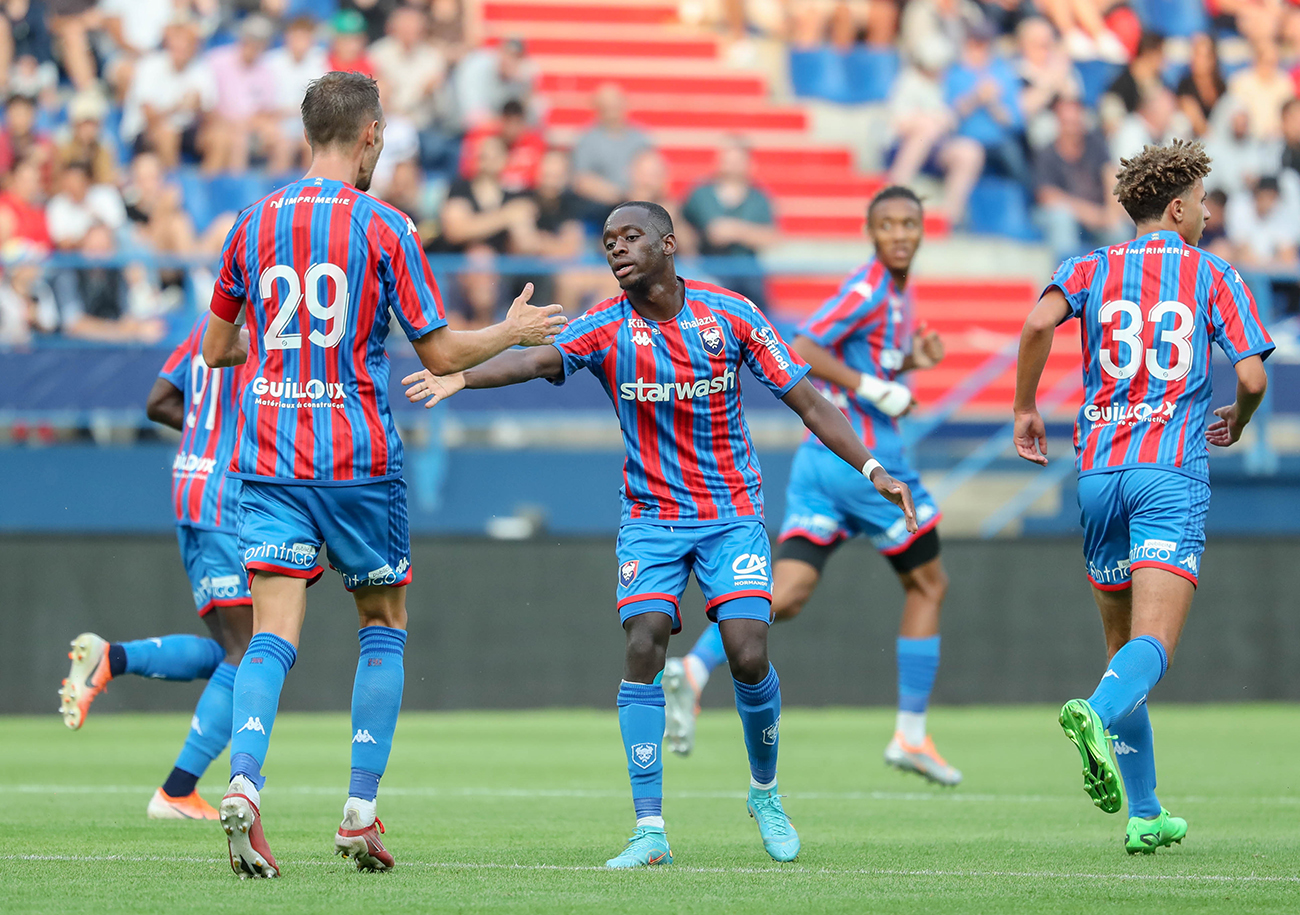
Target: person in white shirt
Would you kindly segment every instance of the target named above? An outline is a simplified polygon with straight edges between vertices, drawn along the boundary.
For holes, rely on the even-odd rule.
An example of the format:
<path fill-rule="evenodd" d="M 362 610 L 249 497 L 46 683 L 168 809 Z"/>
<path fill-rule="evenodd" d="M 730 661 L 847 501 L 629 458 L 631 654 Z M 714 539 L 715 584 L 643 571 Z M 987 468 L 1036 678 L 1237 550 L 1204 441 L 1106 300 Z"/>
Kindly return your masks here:
<path fill-rule="evenodd" d="M 142 56 L 157 50 L 161 46 L 165 29 L 174 14 L 174 0 L 99 0 L 98 11 L 101 17 L 101 29 L 97 34 L 96 47 L 103 61 L 103 72 L 120 97 L 132 81 L 135 66 Z"/>
<path fill-rule="evenodd" d="M 305 161 L 311 154 L 304 138 L 300 107 L 309 83 L 329 71 L 327 53 L 318 43 L 316 22 L 309 17 L 299 17 L 290 21 L 285 28 L 283 45 L 266 53 L 266 64 L 273 76 L 281 130 L 287 141 L 297 149 L 299 159 Z"/>
<path fill-rule="evenodd" d="M 120 193 L 116 187 L 104 184 L 92 185 L 90 165 L 84 162 L 72 162 L 66 166 L 61 176 L 61 190 L 46 204 L 46 220 L 50 237 L 58 248 L 63 250 L 79 248 L 91 228 L 96 225 L 102 225 L 117 233 L 126 223 L 126 210 Z"/>
<path fill-rule="evenodd" d="M 1297 252 L 1300 245 L 1300 228 L 1282 200 L 1277 177 L 1264 175 L 1256 181 L 1251 193 L 1239 193 L 1229 199 L 1225 212 L 1225 220 L 1228 237 L 1235 247 L 1234 263 L 1243 268 L 1252 267 L 1264 270 L 1293 270 L 1300 261 Z"/>
<path fill-rule="evenodd" d="M 386 89 L 385 113 L 400 113 L 420 131 L 429 126 L 434 115 L 433 96 L 441 88 L 448 66 L 442 54 L 427 38 L 427 20 L 425 11 L 409 6 L 401 6 L 392 11 L 387 21 L 386 36 L 371 45 L 368 55 Z"/>
<path fill-rule="evenodd" d="M 217 102 L 217 84 L 210 67 L 197 54 L 199 42 L 198 29 L 188 17 L 178 17 L 171 20 L 164 31 L 163 50 L 146 55 L 137 65 L 125 99 L 121 128 L 123 140 L 137 152 L 149 149 L 157 153 L 168 168 L 177 167 L 183 152 L 187 157 L 202 158 L 208 145 L 204 130 L 207 118 Z"/>

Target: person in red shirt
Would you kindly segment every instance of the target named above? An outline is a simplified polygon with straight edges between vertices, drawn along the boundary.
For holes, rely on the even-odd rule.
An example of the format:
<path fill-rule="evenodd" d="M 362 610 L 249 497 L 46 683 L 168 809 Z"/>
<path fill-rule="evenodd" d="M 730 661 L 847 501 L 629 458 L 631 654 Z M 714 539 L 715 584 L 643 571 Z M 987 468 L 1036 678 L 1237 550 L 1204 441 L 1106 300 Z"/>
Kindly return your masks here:
<path fill-rule="evenodd" d="M 26 254 L 46 254 L 53 246 L 46 223 L 40 165 L 37 158 L 29 155 L 17 162 L 9 176 L 0 195 L 0 250 Z"/>
<path fill-rule="evenodd" d="M 333 16 L 330 23 L 333 34 L 327 59 L 330 71 L 357 72 L 372 77 L 376 75 L 374 66 L 366 54 L 368 43 L 366 24 L 364 17 L 354 9 L 345 9 L 338 12 Z"/>
<path fill-rule="evenodd" d="M 507 165 L 500 178 L 503 188 L 512 193 L 536 188 L 540 163 L 548 148 L 545 139 L 539 131 L 529 125 L 523 103 L 517 99 L 509 99 L 502 107 L 499 120 L 484 122 L 470 129 L 465 136 L 461 149 L 460 174 L 462 178 L 471 179 L 476 172 L 476 155 L 479 141 L 488 136 L 500 136 L 507 148 Z"/>

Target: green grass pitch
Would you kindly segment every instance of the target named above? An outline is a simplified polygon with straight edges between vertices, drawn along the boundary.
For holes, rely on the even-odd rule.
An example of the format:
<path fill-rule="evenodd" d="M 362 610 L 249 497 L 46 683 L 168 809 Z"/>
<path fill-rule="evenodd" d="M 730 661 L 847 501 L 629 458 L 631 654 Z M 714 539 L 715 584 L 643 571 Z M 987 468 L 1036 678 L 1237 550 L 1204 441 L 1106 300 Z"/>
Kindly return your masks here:
<path fill-rule="evenodd" d="M 403 714 L 379 807 L 399 866 L 390 874 L 361 874 L 331 852 L 347 780 L 349 723 L 345 715 L 283 714 L 276 723 L 263 798 L 266 832 L 284 872 L 277 881 L 238 881 L 229 870 L 224 836 L 214 823 L 146 821 L 147 798 L 169 769 L 188 723 L 181 715 L 91 715 L 82 732 L 66 732 L 57 716 L 0 719 L 0 789 L 3 793 L 0 910 L 6 913 L 420 912 L 747 913 L 824 912 L 1024 913 L 1123 912 L 1297 912 L 1300 906 L 1300 733 L 1293 705 L 1155 707 L 1163 803 L 1191 823 L 1183 846 L 1130 858 L 1120 846 L 1125 814 L 1106 816 L 1081 791 L 1078 756 L 1061 734 L 1049 706 L 933 710 L 931 733 L 967 779 L 957 790 L 938 789 L 884 767 L 880 755 L 892 727 L 891 711 L 787 709 L 782 727 L 781 786 L 804 845 L 798 862 L 779 866 L 768 859 L 743 805 L 748 776 L 736 716 L 706 711 L 693 757 L 666 759 L 666 816 L 676 864 L 638 872 L 609 872 L 599 867 L 630 835 L 631 807 L 616 720 L 611 712 Z M 214 803 L 223 789 L 224 755 L 200 787 Z"/>

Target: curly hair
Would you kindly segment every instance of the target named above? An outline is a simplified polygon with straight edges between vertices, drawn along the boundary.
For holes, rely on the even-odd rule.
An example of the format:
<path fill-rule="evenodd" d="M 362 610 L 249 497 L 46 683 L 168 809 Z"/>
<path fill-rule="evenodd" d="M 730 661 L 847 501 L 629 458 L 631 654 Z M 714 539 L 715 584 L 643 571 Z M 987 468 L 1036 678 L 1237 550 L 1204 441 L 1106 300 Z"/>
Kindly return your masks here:
<path fill-rule="evenodd" d="M 1129 159 L 1121 159 L 1114 192 L 1123 208 L 1136 223 L 1156 221 L 1160 219 L 1170 201 L 1185 194 L 1197 180 L 1209 175 L 1211 162 L 1201 142 L 1176 139 L 1166 146 L 1145 146 L 1141 152 Z"/>

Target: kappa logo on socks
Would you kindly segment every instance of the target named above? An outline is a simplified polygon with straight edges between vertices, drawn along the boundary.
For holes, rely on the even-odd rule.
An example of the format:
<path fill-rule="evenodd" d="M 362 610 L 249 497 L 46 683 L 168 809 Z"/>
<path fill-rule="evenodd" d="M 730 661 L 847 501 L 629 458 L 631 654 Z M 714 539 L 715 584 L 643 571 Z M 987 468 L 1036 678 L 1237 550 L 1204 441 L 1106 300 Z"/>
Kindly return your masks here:
<path fill-rule="evenodd" d="M 244 731 L 253 731 L 260 732 L 265 736 L 266 732 L 260 719 L 260 717 L 250 716 L 247 722 L 239 728 L 236 733 L 240 733 Z"/>
<path fill-rule="evenodd" d="M 647 769 L 654 764 L 658 756 L 658 745 L 654 743 L 641 743 L 630 746 L 633 762 L 639 767 L 643 769 Z"/>
<path fill-rule="evenodd" d="M 362 743 L 378 744 L 376 740 L 370 733 L 368 729 L 358 729 L 352 740 L 353 744 Z"/>

